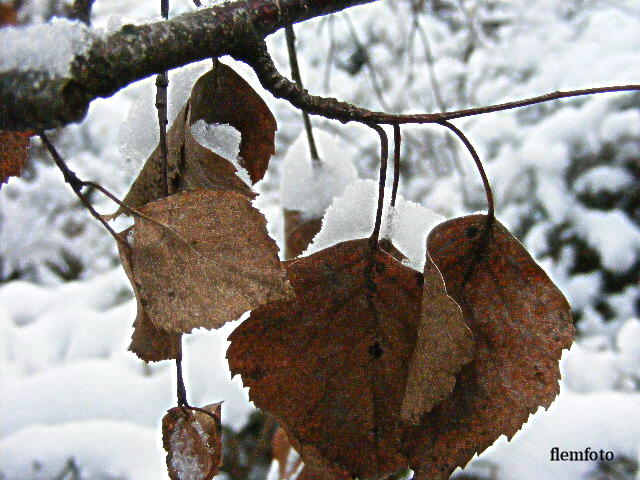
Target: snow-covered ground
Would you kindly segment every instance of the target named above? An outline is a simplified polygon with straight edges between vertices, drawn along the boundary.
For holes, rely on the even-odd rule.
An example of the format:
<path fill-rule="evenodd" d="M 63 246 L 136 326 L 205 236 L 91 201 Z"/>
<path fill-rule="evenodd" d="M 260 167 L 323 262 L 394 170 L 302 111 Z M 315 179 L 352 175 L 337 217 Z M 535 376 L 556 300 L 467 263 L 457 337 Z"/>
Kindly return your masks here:
<path fill-rule="evenodd" d="M 640 97 L 636 94 L 610 94 L 465 119 L 456 123 L 467 133 L 485 161 L 496 197 L 498 215 L 520 238 L 569 298 L 578 321 L 579 339 L 563 357 L 561 394 L 547 412 L 541 409 L 511 441 L 500 440 L 466 468 L 462 475 L 495 480 L 640 479 L 640 166 Z M 161 417 L 174 401 L 174 370 L 167 361 L 148 366 L 126 351 L 136 307 L 111 238 L 83 211 L 36 141 L 32 142 L 32 160 L 21 179 L 13 179 L 0 190 L 0 414 L 0 479 L 54 479 L 72 465 L 80 469 L 82 479 L 166 479 L 159 427 Z M 434 111 L 500 102 L 558 90 L 640 82 L 640 6 L 637 1 L 543 2 L 476 0 L 426 2 L 417 16 L 409 3 L 384 0 L 296 27 L 303 80 L 310 91 L 335 96 L 370 108 L 409 112 Z M 482 186 L 465 151 L 439 127 L 407 127 L 403 129 L 403 164 L 397 216 L 384 227 L 418 269 L 424 250 L 423 237 L 440 216 L 449 217 L 485 208 Z M 157 142 L 153 79 L 147 79 L 92 105 L 88 118 L 51 136 L 77 173 L 122 195 Z M 351 161 L 361 179 L 376 178 L 378 137 L 371 129 L 315 119 L 313 123 L 340 139 L 318 132 L 320 151 L 337 158 L 325 182 L 329 194 L 306 206 L 315 215 L 329 206 L 325 224 L 312 249 L 371 230 L 375 185 L 368 181 L 341 182 L 330 175 L 355 178 Z M 223 400 L 223 423 L 237 431 L 253 409 L 239 378 L 231 379 L 225 359 L 226 338 L 237 322 L 214 332 L 198 331 L 185 340 L 186 379 L 192 404 L 206 404 Z M 300 181 L 314 177 L 287 149 L 300 136 L 302 122 L 298 112 L 261 90 L 253 74 L 244 66 L 225 59 L 247 77 L 271 107 L 278 121 L 277 150 L 256 203 L 268 217 L 270 231 L 282 246 L 282 203 L 290 209 L 304 193 L 292 172 L 298 167 Z M 126 22 L 144 22 L 158 18 L 156 1 L 96 0 L 94 27 L 109 31 Z M 192 83 L 211 63 L 203 62 L 170 73 L 170 117 L 174 117 L 188 96 Z M 617 462 L 551 462 L 551 448 L 567 451 L 591 449 L 613 451 Z M 277 33 L 268 42 L 281 71 L 289 72 L 283 36 Z M 50 2 L 29 0 L 24 11 L 31 21 L 42 22 Z M 172 15 L 195 8 L 188 0 L 172 1 Z M 113 205 L 94 193 L 95 206 L 102 212 L 114 211 Z"/>

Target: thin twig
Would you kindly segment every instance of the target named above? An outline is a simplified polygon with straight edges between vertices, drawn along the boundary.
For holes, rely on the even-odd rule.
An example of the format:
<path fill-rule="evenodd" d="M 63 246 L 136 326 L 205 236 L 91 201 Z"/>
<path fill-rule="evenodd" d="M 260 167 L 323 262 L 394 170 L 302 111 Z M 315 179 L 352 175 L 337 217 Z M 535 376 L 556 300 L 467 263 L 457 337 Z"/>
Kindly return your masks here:
<path fill-rule="evenodd" d="M 393 125 L 394 141 L 394 174 L 392 186 L 391 199 L 390 204 L 391 208 L 395 207 L 400 174 L 400 163 L 401 141 L 401 133 L 399 125 Z"/>
<path fill-rule="evenodd" d="M 155 104 L 157 111 L 160 136 L 160 148 L 161 156 L 160 160 L 161 182 L 164 197 L 169 195 L 168 174 L 168 161 L 167 130 L 168 120 L 167 109 L 168 97 L 167 93 L 168 87 L 168 72 L 164 71 L 156 76 L 156 100 Z M 164 19 L 168 19 L 169 9 L 169 0 L 160 0 L 161 6 L 161 15 Z"/>
<path fill-rule="evenodd" d="M 380 156 L 379 187 L 377 207 L 374 228 L 370 238 L 370 243 L 373 249 L 377 246 L 381 227 L 382 216 L 384 204 L 384 194 L 386 179 L 388 156 L 388 138 L 386 133 L 382 127 L 378 125 L 373 124 L 368 126 L 374 130 L 380 135 L 381 151 Z"/>
<path fill-rule="evenodd" d="M 68 183 L 81 202 L 90 213 L 95 218 L 104 226 L 117 242 L 121 242 L 119 236 L 107 222 L 94 208 L 86 196 L 82 192 L 82 187 L 91 185 L 92 183 L 83 181 L 71 170 L 43 131 L 39 131 L 38 135 L 49 152 L 58 168 L 62 172 L 65 182 Z"/>
<path fill-rule="evenodd" d="M 313 115 L 318 115 L 346 123 L 354 121 L 368 125 L 377 124 L 432 124 L 450 120 L 518 108 L 560 99 L 604 93 L 640 91 L 640 85 L 636 84 L 591 88 L 567 91 L 558 91 L 530 98 L 493 105 L 438 113 L 410 114 L 395 114 L 368 110 L 334 98 L 312 95 L 280 74 L 274 64 L 263 41 L 255 41 L 253 48 L 233 52 L 234 58 L 246 62 L 254 69 L 263 87 L 269 91 L 277 98 L 283 98 L 295 106 Z"/>
<path fill-rule="evenodd" d="M 348 14 L 344 11 L 343 16 L 347 24 L 350 34 L 357 48 L 365 53 L 365 61 L 377 99 L 384 110 L 389 110 L 389 107 L 385 100 L 383 92 L 378 80 L 376 67 L 371 58 L 365 45 L 360 40 L 356 30 Z"/>
<path fill-rule="evenodd" d="M 331 74 L 334 60 L 335 52 L 335 28 L 334 24 L 335 18 L 332 14 L 328 18 L 328 27 L 329 43 L 329 47 L 325 64 L 325 68 L 323 84 L 324 92 L 326 93 L 329 91 L 330 87 Z"/>
<path fill-rule="evenodd" d="M 471 142 L 461 130 L 451 123 L 447 121 L 437 122 L 452 131 L 464 144 L 470 153 L 475 163 L 483 182 L 488 206 L 488 216 L 489 222 L 492 222 L 495 217 L 494 201 L 490 183 L 478 154 Z"/>
<path fill-rule="evenodd" d="M 285 33 L 287 46 L 292 78 L 303 89 L 303 85 L 299 68 L 295 43 L 296 40 L 293 25 L 287 25 L 285 28 Z M 320 160 L 316 146 L 313 134 L 311 122 L 308 113 L 303 110 L 302 115 L 307 137 L 311 157 L 312 161 L 317 163 Z"/>

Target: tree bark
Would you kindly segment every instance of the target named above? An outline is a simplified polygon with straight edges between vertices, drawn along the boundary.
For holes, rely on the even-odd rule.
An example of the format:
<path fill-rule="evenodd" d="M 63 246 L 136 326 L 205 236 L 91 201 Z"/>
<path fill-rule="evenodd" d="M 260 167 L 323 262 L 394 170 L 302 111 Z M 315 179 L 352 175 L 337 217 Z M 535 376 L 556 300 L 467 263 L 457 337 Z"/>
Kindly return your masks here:
<path fill-rule="evenodd" d="M 47 71 L 21 71 L 13 70 L 0 72 L 0 129 L 11 130 L 48 129 L 79 121 L 84 117 L 91 101 L 98 97 L 108 97 L 126 85 L 154 74 L 204 59 L 242 51 L 246 47 L 288 25 L 343 10 L 352 6 L 369 3 L 375 0 L 242 0 L 184 14 L 165 21 L 142 25 L 124 25 L 120 30 L 105 37 L 93 35 L 91 46 L 84 55 L 78 56 L 72 61 L 68 74 L 62 77 L 52 77 Z M 42 50 L 46 52 L 48 45 L 42 45 Z"/>

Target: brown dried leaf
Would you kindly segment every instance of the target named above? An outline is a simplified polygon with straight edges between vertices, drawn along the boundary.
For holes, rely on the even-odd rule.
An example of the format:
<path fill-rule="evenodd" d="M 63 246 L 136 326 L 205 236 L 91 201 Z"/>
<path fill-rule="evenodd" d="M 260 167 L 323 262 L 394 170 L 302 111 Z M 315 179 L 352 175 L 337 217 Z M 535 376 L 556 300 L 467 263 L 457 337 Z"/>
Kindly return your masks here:
<path fill-rule="evenodd" d="M 417 423 L 423 414 L 430 411 L 434 405 L 448 397 L 452 391 L 456 381 L 455 376 L 463 366 L 472 359 L 473 349 L 473 336 L 470 329 L 465 325 L 460 308 L 454 300 L 446 294 L 444 281 L 438 269 L 427 254 L 424 270 L 424 282 L 421 319 L 415 351 L 410 363 L 406 389 L 401 412 L 402 420 Z"/>
<path fill-rule="evenodd" d="M 162 420 L 162 432 L 163 446 L 167 453 L 166 462 L 171 480 L 211 480 L 217 473 L 222 460 L 222 447 L 220 418 L 221 402 L 202 407 L 214 416 L 198 411 L 189 410 L 183 407 L 175 407 L 169 410 Z"/>
<path fill-rule="evenodd" d="M 562 294 L 519 242 L 496 220 L 490 229 L 485 228 L 487 216 L 473 215 L 444 222 L 434 229 L 428 238 L 428 252 L 442 274 L 449 294 L 462 308 L 465 322 L 474 334 L 475 346 L 474 360 L 463 368 L 457 379 L 453 394 L 423 417 L 421 424 L 405 431 L 405 450 L 412 461 L 412 468 L 429 478 L 447 478 L 457 466 L 464 466 L 476 452 L 482 452 L 503 434 L 512 437 L 532 413 L 540 406 L 548 407 L 558 393 L 559 361 L 563 349 L 571 347 L 574 331 L 568 303 Z"/>
<path fill-rule="evenodd" d="M 263 178 L 268 166 L 269 160 L 275 152 L 275 133 L 277 129 L 276 121 L 267 105 L 257 92 L 239 75 L 229 66 L 217 61 L 212 72 L 206 75 L 213 75 L 213 80 L 204 82 L 199 89 L 193 91 L 191 101 L 193 108 L 192 121 L 203 119 L 208 123 L 230 124 L 241 133 L 241 140 L 239 153 L 241 165 L 248 171 L 251 181 L 255 183 Z"/>
<path fill-rule="evenodd" d="M 118 249 L 123 267 L 132 286 L 137 302 L 137 314 L 133 324 L 134 330 L 129 350 L 133 352 L 141 359 L 147 362 L 152 362 L 177 358 L 180 351 L 181 334 L 160 329 L 154 326 L 150 321 L 141 303 L 137 285 L 134 278 L 131 267 L 131 247 L 128 241 L 128 237 L 133 227 L 119 233 Z"/>
<path fill-rule="evenodd" d="M 0 2 L 0 27 L 12 25 L 17 25 L 17 12 L 15 4 L 9 3 Z"/>
<path fill-rule="evenodd" d="M 2 184 L 7 182 L 10 176 L 19 176 L 24 165 L 27 159 L 27 151 L 30 141 L 30 137 L 35 133 L 31 131 L 24 132 L 6 131 L 0 131 L 0 189 Z"/>
<path fill-rule="evenodd" d="M 247 311 L 273 301 L 289 298 L 293 294 L 278 256 L 278 248 L 267 232 L 265 218 L 246 197 L 233 191 L 197 189 L 184 192 L 153 202 L 138 210 L 143 215 L 135 217 L 131 256 L 134 281 L 137 285 L 141 303 L 150 321 L 156 328 L 174 332 L 187 333 L 196 327 L 217 328 L 229 321 L 235 320 Z"/>
<path fill-rule="evenodd" d="M 198 79 L 192 90 L 190 99 L 177 116 L 167 135 L 168 162 L 167 166 L 169 191 L 173 193 L 198 188 L 233 190 L 250 198 L 255 198 L 255 193 L 236 174 L 237 170 L 231 162 L 201 145 L 191 133 L 191 126 L 200 119 L 208 123 L 229 123 L 241 132 L 240 154 L 242 158 L 241 164 L 246 167 L 254 183 L 264 176 L 270 158 L 274 151 L 274 141 L 277 125 L 271 113 L 258 94 L 228 66 L 219 63 L 217 69 L 208 72 Z M 146 162 L 123 202 L 130 207 L 137 208 L 164 197 L 163 176 L 160 147 L 158 145 Z M 126 212 L 121 207 L 114 216 Z"/>
<path fill-rule="evenodd" d="M 232 372 L 241 374 L 245 385 L 250 386 L 250 395 L 257 405 L 273 413 L 287 432 L 290 440 L 307 465 L 318 461 L 321 468 L 341 467 L 355 476 L 374 477 L 392 473 L 408 465 L 400 452 L 399 410 L 404 394 L 409 360 L 414 348 L 420 316 L 422 274 L 401 264 L 380 249 L 372 252 L 367 239 L 341 243 L 312 255 L 286 263 L 287 272 L 299 300 L 277 302 L 253 311 L 250 317 L 232 333 L 228 356 Z"/>
<path fill-rule="evenodd" d="M 322 224 L 322 218 L 309 218 L 305 217 L 304 213 L 299 211 L 284 209 L 284 227 L 285 249 L 285 257 L 287 260 L 295 258 L 304 252 L 320 229 Z"/>

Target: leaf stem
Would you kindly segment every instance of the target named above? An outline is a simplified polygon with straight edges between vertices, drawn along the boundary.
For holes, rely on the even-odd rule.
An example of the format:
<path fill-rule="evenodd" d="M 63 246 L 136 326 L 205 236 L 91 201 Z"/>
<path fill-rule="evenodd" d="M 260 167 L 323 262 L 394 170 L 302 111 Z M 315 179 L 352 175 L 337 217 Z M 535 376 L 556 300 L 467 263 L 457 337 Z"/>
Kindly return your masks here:
<path fill-rule="evenodd" d="M 394 174 L 392 188 L 390 205 L 392 208 L 395 207 L 400 174 L 400 163 L 401 141 L 401 131 L 399 125 L 393 125 L 394 139 Z"/>
<path fill-rule="evenodd" d="M 370 238 L 370 244 L 373 249 L 377 247 L 381 226 L 381 222 L 384 204 L 384 191 L 385 187 L 388 158 L 388 138 L 386 133 L 382 127 L 375 124 L 367 125 L 380 135 L 381 151 L 381 158 L 379 174 L 379 187 L 377 207 L 374 228 Z"/>
<path fill-rule="evenodd" d="M 463 143 L 471 155 L 475 163 L 482 180 L 484 186 L 488 207 L 488 214 L 487 223 L 491 224 L 495 218 L 494 200 L 492 191 L 489 180 L 487 176 L 483 165 L 476 150 L 470 141 L 461 130 L 451 123 L 447 121 L 442 121 L 437 123 L 451 130 Z"/>
<path fill-rule="evenodd" d="M 188 403 L 187 398 L 186 389 L 183 376 L 182 363 L 182 354 L 183 350 L 182 346 L 182 337 L 181 335 L 178 347 L 178 353 L 175 360 L 176 366 L 176 378 L 177 386 L 176 390 L 177 394 L 177 402 L 179 406 L 183 406 L 189 408 L 191 408 Z"/>

